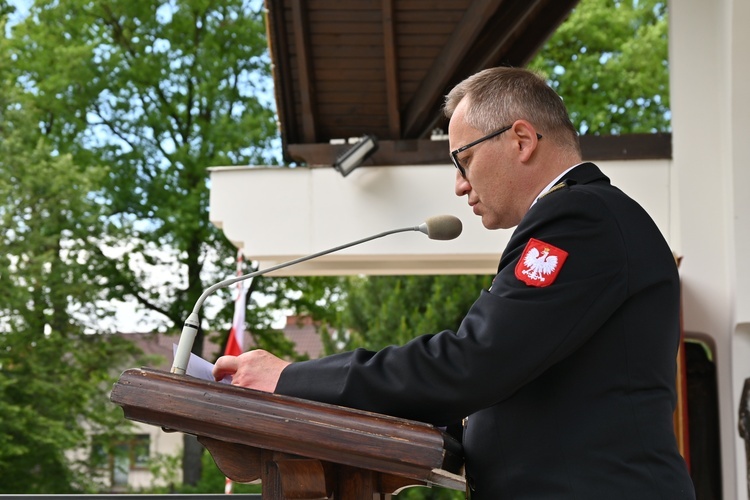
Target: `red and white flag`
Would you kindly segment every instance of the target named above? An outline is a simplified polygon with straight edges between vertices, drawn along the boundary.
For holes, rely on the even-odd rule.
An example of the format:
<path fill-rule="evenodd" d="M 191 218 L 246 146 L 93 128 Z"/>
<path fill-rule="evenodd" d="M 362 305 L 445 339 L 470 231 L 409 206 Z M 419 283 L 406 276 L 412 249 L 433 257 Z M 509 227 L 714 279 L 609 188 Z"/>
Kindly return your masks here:
<path fill-rule="evenodd" d="M 224 354 L 227 355 L 238 356 L 244 352 L 245 313 L 246 307 L 246 291 L 244 285 L 244 281 L 237 282 L 237 296 L 235 300 L 235 306 L 232 325 L 230 331 Z M 238 250 L 237 259 L 237 275 L 240 276 L 244 273 L 242 271 L 243 257 L 241 250 Z M 225 479 L 225 494 L 233 494 L 233 481 L 227 477 Z"/>
<path fill-rule="evenodd" d="M 237 282 L 237 297 L 235 301 L 235 307 L 232 325 L 229 335 L 224 354 L 227 355 L 237 356 L 244 352 L 245 315 L 246 305 L 246 291 L 243 285 L 244 281 Z M 238 250 L 237 263 L 237 271 L 238 275 L 242 275 L 242 262 L 243 258 L 240 250 Z"/>

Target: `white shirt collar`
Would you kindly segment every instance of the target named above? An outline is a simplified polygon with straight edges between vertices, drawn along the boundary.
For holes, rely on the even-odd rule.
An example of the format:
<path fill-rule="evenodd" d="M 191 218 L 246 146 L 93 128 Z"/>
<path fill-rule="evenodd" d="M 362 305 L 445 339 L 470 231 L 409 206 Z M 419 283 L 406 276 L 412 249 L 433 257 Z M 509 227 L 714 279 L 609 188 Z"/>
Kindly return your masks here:
<path fill-rule="evenodd" d="M 582 162 L 577 164 L 570 167 L 560 174 L 543 188 L 532 203 L 530 208 L 534 206 L 541 197 L 548 192 L 551 188 L 557 184 L 560 179 L 573 169 L 586 162 Z"/>

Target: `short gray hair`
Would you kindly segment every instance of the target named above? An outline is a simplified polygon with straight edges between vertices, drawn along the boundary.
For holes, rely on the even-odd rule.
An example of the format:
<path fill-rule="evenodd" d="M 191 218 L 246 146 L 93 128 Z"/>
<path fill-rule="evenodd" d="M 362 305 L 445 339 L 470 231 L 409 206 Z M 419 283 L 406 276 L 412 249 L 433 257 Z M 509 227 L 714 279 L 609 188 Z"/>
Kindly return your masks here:
<path fill-rule="evenodd" d="M 468 96 L 470 102 L 466 114 L 466 120 L 469 125 L 485 133 L 490 133 L 519 119 L 526 119 L 544 136 L 564 147 L 571 147 L 580 155 L 578 134 L 571 122 L 566 108 L 561 98 L 546 82 L 541 76 L 527 69 L 504 67 L 497 67 L 481 71 L 469 77 L 458 84 L 446 95 L 444 109 L 445 116 L 450 119 L 459 103 Z"/>

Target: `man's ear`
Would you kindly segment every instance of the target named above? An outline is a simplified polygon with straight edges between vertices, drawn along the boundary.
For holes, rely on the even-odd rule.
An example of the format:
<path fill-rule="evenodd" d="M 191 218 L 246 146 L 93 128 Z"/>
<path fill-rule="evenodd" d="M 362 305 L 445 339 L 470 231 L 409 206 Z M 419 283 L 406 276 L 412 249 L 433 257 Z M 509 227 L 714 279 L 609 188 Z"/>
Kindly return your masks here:
<path fill-rule="evenodd" d="M 512 126 L 515 141 L 518 148 L 519 156 L 519 161 L 526 162 L 530 159 L 538 144 L 539 137 L 536 130 L 531 123 L 525 120 L 516 120 Z"/>

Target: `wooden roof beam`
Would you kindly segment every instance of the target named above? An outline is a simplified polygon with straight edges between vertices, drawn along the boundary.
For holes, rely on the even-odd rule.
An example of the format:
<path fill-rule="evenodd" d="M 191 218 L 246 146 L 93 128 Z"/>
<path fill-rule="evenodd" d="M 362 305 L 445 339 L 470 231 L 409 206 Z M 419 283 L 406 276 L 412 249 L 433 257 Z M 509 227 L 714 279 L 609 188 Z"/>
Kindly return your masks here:
<path fill-rule="evenodd" d="M 477 51 L 484 56 L 474 61 L 476 65 L 472 73 L 484 68 L 505 64 L 520 66 L 521 61 L 507 59 L 507 46 L 515 43 L 522 35 L 524 30 L 533 22 L 538 22 L 543 13 L 547 9 L 551 9 L 550 4 L 566 4 L 561 0 L 528 0 L 522 3 L 518 2 L 511 6 L 512 12 L 508 12 L 508 15 L 503 17 L 503 22 L 490 32 L 483 33 L 480 42 L 481 46 L 493 50 Z M 532 57 L 536 53 L 528 48 L 523 53 L 529 53 Z M 498 37 L 495 33 L 503 34 Z"/>
<path fill-rule="evenodd" d="M 297 57 L 298 86 L 300 94 L 300 98 L 302 122 L 302 142 L 309 143 L 315 143 L 317 138 L 316 121 L 316 111 L 314 107 L 314 90 L 313 77 L 311 65 L 309 32 L 308 28 L 307 15 L 305 8 L 306 2 L 292 1 L 292 21 L 296 35 L 294 40 Z"/>
<path fill-rule="evenodd" d="M 298 126 L 294 110 L 294 92 L 291 67 L 289 63 L 289 55 L 288 35 L 282 9 L 272 9 L 270 4 L 266 3 L 266 19 L 268 27 L 268 42 L 271 59 L 271 66 L 278 117 L 278 124 L 282 141 L 282 149 L 286 158 L 287 145 L 290 141 L 295 142 L 297 138 L 296 133 Z"/>
<path fill-rule="evenodd" d="M 553 33 L 555 28 L 568 16 L 579 0 L 548 0 L 518 1 L 505 0 L 503 13 L 495 12 L 495 19 L 488 19 L 484 26 L 477 30 L 477 34 L 466 48 L 467 53 L 484 55 L 484 57 L 467 57 L 457 61 L 457 68 L 453 68 L 456 82 L 484 68 L 505 64 L 516 66 L 525 66 L 546 40 L 539 37 L 539 33 Z M 405 128 L 406 137 L 421 137 L 430 132 L 442 118 L 439 114 L 434 113 L 448 85 L 428 102 L 426 95 L 416 94 L 415 99 L 422 99 L 420 106 L 421 118 L 413 113 L 409 128 Z M 439 69 L 441 59 L 437 58 L 431 71 Z M 416 106 L 409 109 L 417 111 Z M 488 52 L 486 48 L 495 48 Z M 430 83 L 429 77 L 424 83 Z M 454 43 L 452 38 L 449 45 Z"/>
<path fill-rule="evenodd" d="M 441 100 L 445 91 L 461 64 L 470 53 L 475 41 L 487 23 L 505 2 L 494 0 L 475 0 L 470 6 L 443 48 L 439 56 L 435 59 L 422 83 L 409 104 L 404 115 L 403 138 L 418 138 L 424 134 L 424 123 L 432 120 L 435 104 Z"/>
<path fill-rule="evenodd" d="M 527 65 L 530 61 L 539 51 L 549 38 L 565 20 L 577 5 L 580 0 L 553 0 L 541 5 L 537 4 L 530 11 L 530 15 L 525 16 L 517 22 L 514 28 L 516 32 L 515 39 L 506 46 L 504 57 L 511 61 L 516 65 L 523 66 Z M 495 59 L 499 58 L 495 50 Z"/>
<path fill-rule="evenodd" d="M 401 120 L 399 100 L 398 67 L 398 61 L 395 36 L 394 13 L 393 0 L 383 0 L 382 5 L 383 40 L 385 73 L 386 103 L 388 119 L 389 138 L 394 139 L 400 138 L 401 132 Z"/>

